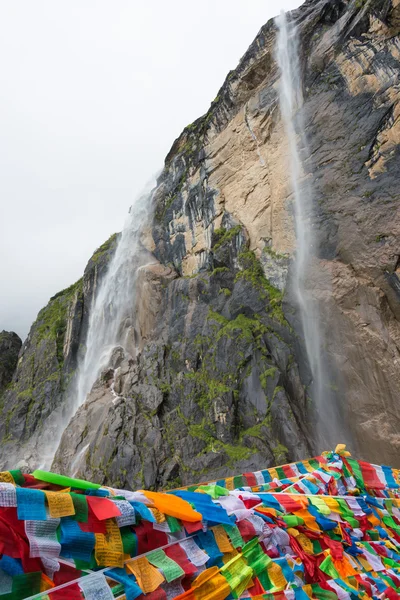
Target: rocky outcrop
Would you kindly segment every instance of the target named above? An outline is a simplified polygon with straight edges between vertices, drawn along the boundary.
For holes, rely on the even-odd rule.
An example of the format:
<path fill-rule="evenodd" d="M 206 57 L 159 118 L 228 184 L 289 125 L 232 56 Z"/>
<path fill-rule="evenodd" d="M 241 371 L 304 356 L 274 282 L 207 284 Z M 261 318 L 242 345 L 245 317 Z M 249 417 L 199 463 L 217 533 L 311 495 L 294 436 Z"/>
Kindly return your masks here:
<path fill-rule="evenodd" d="M 95 480 L 118 483 L 122 486 L 156 488 L 222 475 L 228 471 L 255 469 L 259 464 L 271 464 L 310 453 L 306 431 L 306 401 L 292 350 L 294 333 L 284 317 L 282 309 L 282 294 L 265 279 L 260 264 L 249 250 L 245 232 L 238 225 L 215 232 L 212 237 L 213 267 L 193 277 L 178 277 L 170 268 L 153 265 L 143 269 L 139 313 L 144 304 L 151 334 L 144 342 L 142 351 L 135 361 L 124 355 L 122 347 L 115 351 L 110 370 L 105 372 L 64 433 L 54 466 L 65 473 L 73 463 L 73 472 Z M 75 451 L 82 453 L 78 461 L 74 461 Z M 150 307 L 145 298 L 153 299 Z"/>
<path fill-rule="evenodd" d="M 18 335 L 13 332 L 8 332 L 4 330 L 0 332 L 0 394 L 4 391 L 11 381 L 13 375 L 17 365 L 18 357 L 22 342 Z"/>
<path fill-rule="evenodd" d="M 5 468 L 11 468 L 20 463 L 25 469 L 41 465 L 57 425 L 55 414 L 62 409 L 66 391 L 73 377 L 77 364 L 79 353 L 84 351 L 84 344 L 91 301 L 99 280 L 103 276 L 110 257 L 115 249 L 116 237 L 113 236 L 95 252 L 88 264 L 83 278 L 71 286 L 52 297 L 47 306 L 40 311 L 19 353 L 18 364 L 11 381 L 1 396 L 0 433 L 1 444 L 0 449 L 1 461 Z"/>
<path fill-rule="evenodd" d="M 134 357 L 119 347 L 63 435 L 53 468 L 122 487 L 164 487 L 263 467 L 323 450 L 315 429 L 315 413 L 308 393 L 311 376 L 291 287 L 295 240 L 292 191 L 288 174 L 288 148 L 279 109 L 277 88 L 280 76 L 275 59 L 276 27 L 272 20 L 263 27 L 237 67 L 228 76 L 207 114 L 187 127 L 171 147 L 153 197 L 155 211 L 152 228 L 143 239 L 153 259 L 139 273 L 134 311 L 136 352 Z M 400 5 L 398 0 L 308 0 L 292 16 L 299 28 L 304 102 L 304 121 L 309 147 L 302 174 L 314 191 L 314 212 L 310 217 L 317 241 L 317 255 L 309 272 L 308 289 L 320 307 L 324 348 L 331 367 L 327 391 L 342 419 L 344 440 L 366 460 L 399 466 L 400 384 L 399 355 L 400 341 L 399 218 Z M 50 335 L 52 365 L 44 373 L 56 373 L 57 347 L 62 348 L 63 364 L 75 364 L 86 335 L 87 317 L 99 272 L 92 260 L 83 278 L 83 305 L 62 293 L 60 301 L 81 323 L 77 329 L 67 326 L 62 336 Z M 30 440 L 26 403 L 7 392 L 10 427 L 2 432 L 4 442 L 16 426 L 23 439 Z M 24 394 L 30 377 L 22 362 L 12 381 Z M 40 411 L 51 409 L 51 403 L 63 403 L 58 390 L 35 404 Z M 36 322 L 29 338 L 35 359 L 43 360 L 35 332 L 41 325 Z"/>

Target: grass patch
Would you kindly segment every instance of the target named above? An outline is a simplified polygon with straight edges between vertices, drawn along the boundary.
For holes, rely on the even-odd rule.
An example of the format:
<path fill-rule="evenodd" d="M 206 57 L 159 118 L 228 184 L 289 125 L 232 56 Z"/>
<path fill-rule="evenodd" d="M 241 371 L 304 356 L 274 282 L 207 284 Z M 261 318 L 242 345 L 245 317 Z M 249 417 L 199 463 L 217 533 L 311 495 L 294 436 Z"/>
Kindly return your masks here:
<path fill-rule="evenodd" d="M 240 234 L 242 229 L 240 225 L 238 225 L 228 230 L 223 228 L 217 229 L 213 232 L 214 242 L 213 251 L 215 251 L 219 248 L 226 243 L 230 241 L 235 237 Z"/>
<path fill-rule="evenodd" d="M 91 262 L 97 263 L 111 248 L 111 247 L 114 243 L 116 241 L 117 233 L 114 233 L 95 251 L 91 258 Z"/>
<path fill-rule="evenodd" d="M 238 257 L 240 266 L 242 270 L 236 274 L 235 282 L 241 279 L 244 279 L 252 284 L 259 292 L 262 299 L 269 300 L 270 306 L 270 315 L 276 320 L 283 325 L 289 327 L 282 309 L 282 302 L 283 296 L 282 292 L 271 284 L 265 277 L 260 263 L 255 256 L 254 252 L 247 250 L 240 253 Z"/>

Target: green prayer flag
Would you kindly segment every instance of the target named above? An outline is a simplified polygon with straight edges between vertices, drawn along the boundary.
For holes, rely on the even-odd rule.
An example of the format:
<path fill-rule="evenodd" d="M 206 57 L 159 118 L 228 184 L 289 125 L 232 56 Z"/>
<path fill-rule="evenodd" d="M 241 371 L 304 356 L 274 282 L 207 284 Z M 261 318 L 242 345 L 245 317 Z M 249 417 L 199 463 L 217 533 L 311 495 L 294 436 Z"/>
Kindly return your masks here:
<path fill-rule="evenodd" d="M 258 575 L 262 572 L 267 569 L 272 560 L 269 556 L 264 553 L 259 543 L 258 538 L 254 538 L 254 539 L 245 544 L 242 549 L 242 554 L 246 561 L 248 565 L 252 568 L 254 572 Z"/>
<path fill-rule="evenodd" d="M 243 477 L 241 475 L 239 476 L 235 476 L 233 479 L 233 484 L 235 489 L 242 487 L 248 485 L 246 484 L 248 483 L 243 481 Z"/>
<path fill-rule="evenodd" d="M 76 568 L 82 571 L 89 570 L 93 570 L 98 568 L 97 561 L 96 563 L 94 552 L 92 552 L 91 561 L 89 562 L 78 559 L 73 559 L 75 564 Z"/>
<path fill-rule="evenodd" d="M 276 467 L 276 471 L 280 480 L 285 479 L 287 479 L 287 477 L 282 467 Z"/>
<path fill-rule="evenodd" d="M 392 515 L 393 509 L 393 500 L 391 499 L 385 499 L 384 502 L 386 510 Z"/>
<path fill-rule="evenodd" d="M 185 574 L 182 568 L 173 560 L 167 556 L 163 550 L 159 549 L 147 554 L 148 561 L 163 572 L 165 578 L 168 583 L 180 577 L 183 577 Z"/>
<path fill-rule="evenodd" d="M 25 479 L 20 470 L 12 470 L 8 471 L 10 472 L 15 482 L 18 486 L 22 486 L 25 485 Z"/>
<path fill-rule="evenodd" d="M 1 600 L 22 600 L 32 595 L 40 593 L 41 580 L 42 576 L 41 572 L 34 572 L 32 573 L 21 574 L 13 576 L 12 587 L 12 591 L 1 595 Z"/>
<path fill-rule="evenodd" d="M 323 589 L 319 584 L 311 584 L 311 585 L 313 592 L 313 597 L 317 598 L 319 600 L 337 600 L 338 596 L 335 592 Z"/>
<path fill-rule="evenodd" d="M 349 458 L 347 458 L 347 462 L 348 462 L 351 468 L 358 487 L 361 490 L 365 490 L 365 487 L 363 478 L 361 468 L 356 460 Z"/>
<path fill-rule="evenodd" d="M 244 542 L 239 530 L 237 526 L 236 525 L 232 525 L 232 526 L 226 524 L 222 524 L 222 525 L 229 537 L 232 544 L 235 548 L 242 547 L 244 546 Z"/>
<path fill-rule="evenodd" d="M 322 552 L 323 551 L 320 543 L 319 540 L 311 540 L 312 542 L 314 554 L 318 554 Z"/>
<path fill-rule="evenodd" d="M 289 527 L 295 527 L 299 525 L 304 525 L 304 520 L 300 517 L 298 517 L 294 515 L 282 515 L 281 517 L 288 526 Z"/>
<path fill-rule="evenodd" d="M 75 515 L 72 516 L 76 521 L 86 523 L 88 522 L 88 506 L 86 496 L 82 494 L 78 494 L 71 491 L 70 495 L 72 499 L 74 506 L 75 511 Z"/>
<path fill-rule="evenodd" d="M 317 508 L 320 513 L 324 515 L 328 515 L 331 513 L 331 509 L 327 506 L 323 498 L 313 497 L 309 497 L 308 499 L 311 504 Z"/>
<path fill-rule="evenodd" d="M 265 571 L 261 572 L 258 576 L 258 578 L 263 588 L 267 591 L 271 590 L 274 587 L 268 575 L 268 573 L 267 568 Z M 274 599 L 274 596 L 270 596 L 273 597 Z"/>
<path fill-rule="evenodd" d="M 167 515 L 165 515 L 168 524 L 171 532 L 172 533 L 178 532 L 182 530 L 182 527 L 178 520 L 174 517 Z"/>
<path fill-rule="evenodd" d="M 124 553 L 130 555 L 131 557 L 136 556 L 137 552 L 137 539 L 128 525 L 120 528 L 121 539 L 122 539 Z"/>
<path fill-rule="evenodd" d="M 214 499 L 216 499 L 222 496 L 226 496 L 229 495 L 229 491 L 225 488 L 222 487 L 218 485 L 205 485 L 203 486 L 199 486 L 198 490 L 202 490 L 204 491 L 208 494 Z"/>
<path fill-rule="evenodd" d="M 386 525 L 391 528 L 395 530 L 396 532 L 400 534 L 400 528 L 395 522 L 391 516 L 387 515 L 384 515 L 382 519 L 385 524 Z"/>
<path fill-rule="evenodd" d="M 322 562 L 319 567 L 321 571 L 322 571 L 328 575 L 333 579 L 339 578 L 339 574 L 332 562 L 332 558 L 329 554 Z"/>

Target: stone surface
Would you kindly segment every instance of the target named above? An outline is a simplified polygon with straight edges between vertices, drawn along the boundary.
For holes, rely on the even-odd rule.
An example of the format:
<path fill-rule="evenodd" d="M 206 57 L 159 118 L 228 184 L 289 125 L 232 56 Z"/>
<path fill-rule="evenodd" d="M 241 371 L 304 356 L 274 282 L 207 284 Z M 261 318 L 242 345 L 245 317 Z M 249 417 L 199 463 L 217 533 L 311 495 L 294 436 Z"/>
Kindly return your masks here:
<path fill-rule="evenodd" d="M 6 390 L 1 394 L 0 433 L 0 457 L 3 468 L 13 468 L 21 459 L 31 468 L 36 468 L 42 465 L 57 422 L 56 415 L 61 411 L 66 395 L 66 391 L 74 375 L 79 355 L 83 352 L 88 322 L 89 308 L 99 280 L 103 276 L 110 257 L 115 249 L 116 237 L 113 236 L 95 252 L 88 264 L 83 278 L 70 287 L 51 298 L 47 306 L 40 311 L 19 353 L 18 365 Z"/>
<path fill-rule="evenodd" d="M 0 395 L 10 383 L 18 362 L 18 355 L 22 344 L 21 340 L 17 334 L 13 332 L 8 332 L 4 330 L 0 332 Z"/>
<path fill-rule="evenodd" d="M 145 231 L 142 238 L 153 258 L 139 273 L 135 321 L 136 356 L 117 347 L 110 363 L 65 431 L 53 466 L 60 471 L 119 486 L 160 488 L 241 472 L 295 459 L 326 449 L 327 439 L 320 440 L 315 429 L 315 411 L 309 394 L 310 374 L 296 308 L 291 292 L 292 257 L 296 247 L 293 219 L 293 200 L 288 173 L 288 149 L 278 103 L 279 73 L 274 54 L 276 30 L 272 20 L 263 27 L 235 70 L 230 72 L 208 113 L 185 128 L 170 150 L 154 194 L 155 213 L 151 230 Z M 320 308 L 324 347 L 331 373 L 326 396 L 333 402 L 342 422 L 341 439 L 363 459 L 399 466 L 400 432 L 400 304 L 399 217 L 400 5 L 399 0 L 309 0 L 291 15 L 299 26 L 305 125 L 309 147 L 303 175 L 314 192 L 314 213 L 310 216 L 317 241 L 317 256 L 308 275 L 308 289 Z M 61 294 L 68 316 L 64 334 L 37 341 L 38 319 L 25 345 L 12 384 L 18 387 L 4 394 L 1 459 L 9 467 L 16 456 L 34 462 L 26 448 L 35 438 L 31 424 L 44 431 L 36 414 L 62 405 L 62 380 L 72 372 L 84 349 L 90 301 L 107 266 L 107 250 L 88 264 L 80 297 Z M 40 381 L 55 377 L 47 393 L 33 394 L 33 405 L 26 400 L 33 371 Z"/>

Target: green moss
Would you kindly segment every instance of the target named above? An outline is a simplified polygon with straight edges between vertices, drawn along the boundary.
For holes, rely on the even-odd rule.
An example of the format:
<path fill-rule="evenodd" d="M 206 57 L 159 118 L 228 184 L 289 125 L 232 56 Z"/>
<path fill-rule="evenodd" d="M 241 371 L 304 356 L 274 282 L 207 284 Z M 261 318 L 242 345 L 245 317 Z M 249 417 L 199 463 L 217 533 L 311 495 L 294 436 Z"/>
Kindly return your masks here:
<path fill-rule="evenodd" d="M 191 424 L 189 420 L 185 420 L 188 427 L 188 433 L 191 437 L 200 439 L 208 444 L 212 443 L 216 439 L 213 434 L 216 432 L 214 423 L 209 423 L 205 417 L 200 424 Z"/>
<path fill-rule="evenodd" d="M 61 364 L 63 363 L 63 354 L 64 336 L 66 331 L 68 310 L 71 303 L 76 294 L 82 293 L 83 279 L 79 279 L 75 284 L 60 292 L 51 299 L 48 305 L 39 312 L 37 319 L 34 325 L 36 325 L 35 330 L 36 341 L 38 344 L 44 339 L 53 339 L 56 343 L 56 350 L 58 362 Z"/>
<path fill-rule="evenodd" d="M 214 311 L 210 309 L 207 318 L 217 322 L 221 327 L 217 332 L 215 340 L 218 341 L 223 337 L 235 338 L 242 337 L 250 341 L 257 339 L 267 331 L 266 327 L 262 324 L 258 318 L 250 318 L 241 313 L 233 320 L 229 320 Z"/>
<path fill-rule="evenodd" d="M 327 386 L 330 390 L 334 392 L 338 392 L 339 390 L 338 386 L 336 384 L 329 382 L 327 385 Z"/>
<path fill-rule="evenodd" d="M 281 386 L 276 386 L 275 390 L 274 388 L 273 398 L 272 396 L 272 401 L 273 401 L 279 392 L 284 391 L 284 388 Z"/>
<path fill-rule="evenodd" d="M 184 378 L 194 381 L 196 385 L 196 388 L 194 394 L 194 399 L 198 406 L 205 411 L 210 409 L 214 400 L 227 393 L 232 393 L 232 388 L 229 384 L 227 374 L 218 379 L 212 377 L 204 367 L 198 371 L 186 373 Z"/>
<path fill-rule="evenodd" d="M 16 406 L 13 407 L 15 408 L 10 409 L 7 413 L 5 420 L 5 427 L 6 433 L 9 437 L 11 440 L 12 435 L 10 431 L 9 433 L 9 428 L 11 420 L 16 408 Z"/>
<path fill-rule="evenodd" d="M 217 267 L 211 272 L 211 276 L 220 274 L 225 272 L 229 272 L 229 269 L 226 267 Z"/>
<path fill-rule="evenodd" d="M 35 401 L 33 397 L 31 397 L 27 407 L 26 414 L 26 415 L 27 420 L 35 404 Z"/>
<path fill-rule="evenodd" d="M 31 387 L 28 388 L 19 393 L 17 397 L 19 401 L 22 401 L 32 397 L 34 389 Z"/>
<path fill-rule="evenodd" d="M 170 384 L 166 382 L 162 382 L 164 383 L 159 383 L 158 386 L 162 393 L 165 394 L 169 394 L 171 391 L 171 384 Z"/>
<path fill-rule="evenodd" d="M 230 296 L 232 292 L 227 288 L 222 288 L 219 290 L 219 294 L 223 294 L 227 297 L 229 297 Z"/>
<path fill-rule="evenodd" d="M 249 458 L 252 454 L 256 452 L 256 449 L 249 448 L 240 443 L 234 444 L 228 444 L 223 442 L 215 437 L 215 427 L 213 424 L 209 424 L 203 419 L 202 423 L 189 425 L 188 432 L 190 436 L 201 440 L 206 444 L 205 447 L 200 454 L 203 454 L 211 452 L 224 452 L 228 458 L 228 465 L 232 465 L 241 460 Z"/>
<path fill-rule="evenodd" d="M 156 215 L 157 219 L 160 221 L 164 220 L 165 217 L 168 210 L 177 198 L 178 196 L 178 192 L 174 192 L 176 193 L 171 193 L 165 198 L 164 203 L 163 205 L 159 205 Z"/>
<path fill-rule="evenodd" d="M 375 242 L 378 243 L 384 240 L 387 236 L 386 234 L 380 233 L 375 237 Z"/>
<path fill-rule="evenodd" d="M 289 453 L 288 449 L 283 445 L 279 442 L 272 450 L 276 461 L 282 460 L 286 460 Z"/>
<path fill-rule="evenodd" d="M 45 379 L 43 383 L 59 381 L 60 377 L 60 374 L 58 370 L 57 370 Z"/>
<path fill-rule="evenodd" d="M 282 308 L 282 303 L 283 295 L 281 291 L 273 286 L 265 277 L 260 263 L 255 256 L 253 251 L 245 250 L 239 254 L 238 259 L 242 270 L 236 275 L 235 281 L 244 279 L 252 284 L 259 292 L 262 299 L 269 299 L 270 309 L 270 316 L 283 325 L 289 328 L 290 327 L 284 315 Z"/>
<path fill-rule="evenodd" d="M 182 480 L 180 476 L 168 481 L 166 485 L 164 487 L 165 490 L 170 490 L 180 488 L 182 485 Z"/>
<path fill-rule="evenodd" d="M 238 462 L 238 461 L 247 459 L 258 450 L 254 448 L 248 448 L 240 444 L 236 445 L 225 444 L 221 443 L 221 446 L 223 450 L 233 462 Z"/>
<path fill-rule="evenodd" d="M 268 380 L 269 378 L 273 378 L 275 376 L 277 369 L 276 367 L 271 367 L 263 372 L 260 376 L 260 382 L 263 389 L 265 390 L 267 386 Z"/>
<path fill-rule="evenodd" d="M 209 308 L 209 312 L 207 318 L 208 319 L 215 321 L 224 327 L 228 322 L 229 324 L 229 320 L 222 315 L 216 312 Z"/>
<path fill-rule="evenodd" d="M 83 278 L 80 278 L 78 281 L 66 288 L 62 290 L 50 298 L 50 299 L 49 303 L 58 298 L 63 297 L 70 299 L 77 293 L 82 293 L 83 289 Z"/>
<path fill-rule="evenodd" d="M 268 246 L 265 246 L 262 251 L 264 254 L 268 254 L 270 256 L 275 259 L 282 259 L 287 258 L 287 255 L 282 254 L 278 253 Z"/>
<path fill-rule="evenodd" d="M 111 247 L 114 243 L 116 241 L 117 233 L 114 233 L 103 244 L 96 250 L 91 258 L 92 262 L 96 263 L 109 251 Z"/>
<path fill-rule="evenodd" d="M 235 237 L 240 234 L 242 229 L 240 225 L 238 225 L 228 230 L 222 228 L 214 231 L 214 241 L 215 239 L 213 250 L 215 251 L 219 248 L 224 244 L 230 241 Z"/>

